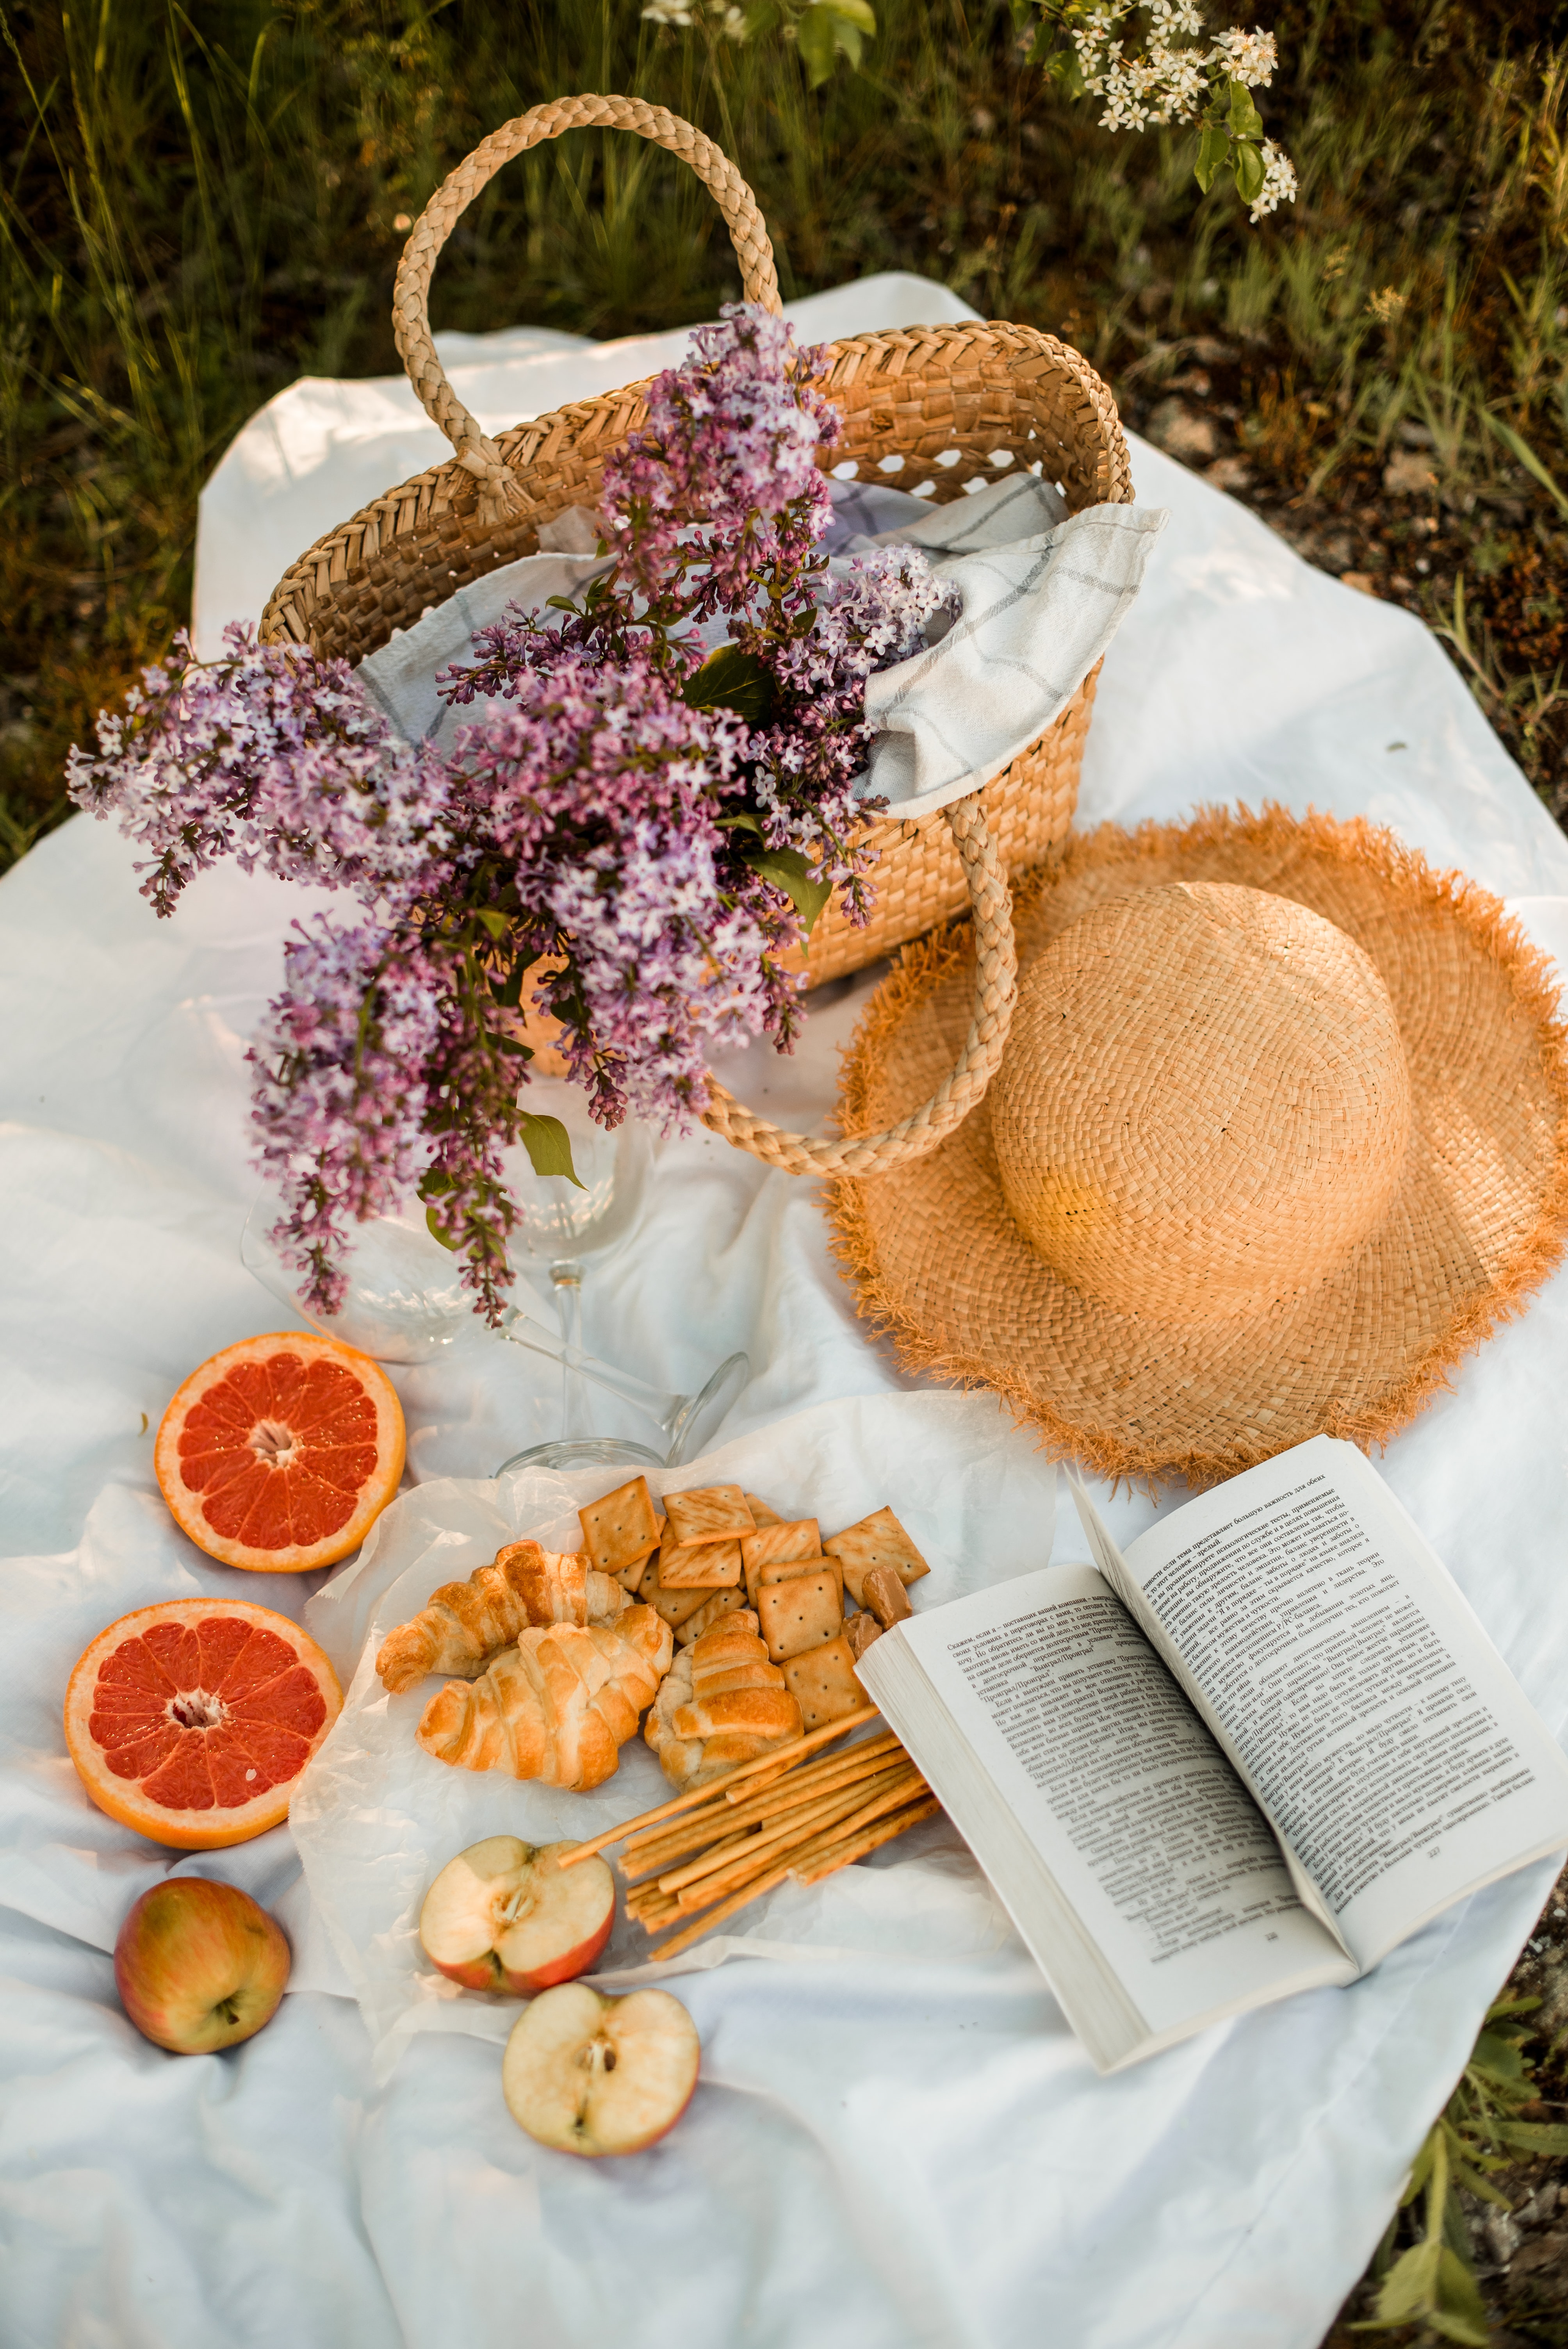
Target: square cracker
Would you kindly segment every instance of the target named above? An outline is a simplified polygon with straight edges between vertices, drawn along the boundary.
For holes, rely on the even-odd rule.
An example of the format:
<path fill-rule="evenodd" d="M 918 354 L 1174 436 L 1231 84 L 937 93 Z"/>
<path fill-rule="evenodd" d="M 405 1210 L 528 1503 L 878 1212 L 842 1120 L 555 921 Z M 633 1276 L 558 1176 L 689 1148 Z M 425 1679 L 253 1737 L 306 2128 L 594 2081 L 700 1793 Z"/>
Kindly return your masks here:
<path fill-rule="evenodd" d="M 729 1613 L 746 1607 L 746 1596 L 742 1588 L 736 1587 L 717 1591 L 697 1593 L 705 1603 L 684 1621 L 676 1631 L 677 1644 L 687 1647 Z"/>
<path fill-rule="evenodd" d="M 884 1506 L 823 1543 L 824 1552 L 841 1560 L 845 1585 L 857 1604 L 861 1604 L 864 1572 L 880 1565 L 891 1568 L 906 1585 L 928 1574 L 929 1567 L 889 1506 Z"/>
<path fill-rule="evenodd" d="M 643 1602 L 651 1605 L 658 1615 L 678 1634 L 682 1628 L 714 1594 L 700 1588 L 664 1591 L 655 1581 L 641 1593 Z"/>
<path fill-rule="evenodd" d="M 843 1631 L 841 1598 L 837 1577 L 829 1571 L 793 1577 L 786 1581 L 759 1585 L 755 1598 L 760 1630 L 772 1661 L 779 1662 L 830 1642 Z"/>
<path fill-rule="evenodd" d="M 807 1732 L 863 1708 L 868 1699 L 854 1672 L 854 1658 L 848 1637 L 841 1633 L 831 1641 L 788 1660 L 783 1666 L 786 1685 L 799 1703 Z"/>
<path fill-rule="evenodd" d="M 841 1609 L 842 1613 L 842 1576 L 839 1561 L 822 1556 L 761 1565 L 750 1585 L 749 1603 L 756 1607 L 758 1591 L 764 1586 L 805 1575 L 832 1574 L 839 1589 Z"/>
<path fill-rule="evenodd" d="M 665 1590 L 697 1588 L 711 1589 L 738 1586 L 742 1579 L 742 1551 L 738 1541 L 710 1542 L 678 1545 L 666 1540 L 659 1553 L 659 1583 Z"/>
<path fill-rule="evenodd" d="M 742 1539 L 741 1547 L 745 1577 L 748 1591 L 755 1593 L 760 1567 L 781 1560 L 797 1560 L 821 1556 L 820 1528 L 815 1517 L 792 1521 L 777 1520 Z"/>
<path fill-rule="evenodd" d="M 784 1522 L 779 1514 L 754 1494 L 745 1493 L 743 1497 L 751 1513 L 757 1528 L 760 1530 Z"/>
<path fill-rule="evenodd" d="M 655 1549 L 621 1570 L 614 1578 L 634 1601 L 646 1602 L 656 1586 L 659 1552 Z"/>
<path fill-rule="evenodd" d="M 725 1485 L 665 1495 L 671 1538 L 681 1545 L 737 1540 L 756 1531 L 755 1523 L 739 1485 Z"/>
<path fill-rule="evenodd" d="M 658 1546 L 658 1521 L 645 1476 L 639 1476 L 579 1511 L 585 1553 L 591 1568 L 616 1576 Z"/>

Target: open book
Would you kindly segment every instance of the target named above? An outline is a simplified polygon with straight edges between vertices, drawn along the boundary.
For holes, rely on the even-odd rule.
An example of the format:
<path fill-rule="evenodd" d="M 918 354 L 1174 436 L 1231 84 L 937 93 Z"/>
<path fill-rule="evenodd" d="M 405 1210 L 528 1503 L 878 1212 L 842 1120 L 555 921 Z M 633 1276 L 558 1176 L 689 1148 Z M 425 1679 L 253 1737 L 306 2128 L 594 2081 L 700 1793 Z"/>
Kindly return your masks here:
<path fill-rule="evenodd" d="M 977 1857 L 1099 2068 L 1117 2070 L 1220 2020 L 1303 1989 L 1353 1981 L 1449 1904 L 1568 1843 L 1568 1765 L 1449 1576 L 1371 1464 L 1351 1444 L 1319 1436 L 1189 1502 L 1119 1552 L 1076 1479 L 1075 1498 L 1096 1565 L 1047 1568 L 903 1622 L 866 1650 L 858 1673 Z"/>

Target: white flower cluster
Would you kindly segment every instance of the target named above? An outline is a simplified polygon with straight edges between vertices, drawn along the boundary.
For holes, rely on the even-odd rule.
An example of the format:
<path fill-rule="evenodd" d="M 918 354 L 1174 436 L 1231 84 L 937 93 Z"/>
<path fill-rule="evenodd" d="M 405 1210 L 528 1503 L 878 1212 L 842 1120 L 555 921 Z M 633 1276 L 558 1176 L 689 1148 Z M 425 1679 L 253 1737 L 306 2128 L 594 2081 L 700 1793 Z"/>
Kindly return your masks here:
<path fill-rule="evenodd" d="M 694 30 L 704 0 L 648 0 L 641 13 L 645 21 L 684 31 Z M 706 0 L 707 14 L 718 19 L 718 29 L 736 41 L 745 40 L 747 32 L 746 12 L 731 0 Z"/>
<path fill-rule="evenodd" d="M 1297 191 L 1297 175 L 1290 158 L 1271 140 L 1262 141 L 1261 152 L 1264 167 L 1264 185 L 1251 206 L 1250 218 L 1253 223 L 1275 210 L 1281 202 L 1294 202 Z"/>
<path fill-rule="evenodd" d="M 1147 0 L 1149 36 L 1143 51 L 1125 52 L 1121 27 L 1136 0 L 1100 0 L 1071 35 L 1085 88 L 1107 101 L 1101 127 L 1114 130 L 1191 121 L 1208 100 L 1213 80 L 1222 78 L 1253 87 L 1268 86 L 1277 57 L 1273 35 L 1231 27 L 1206 50 L 1200 45 L 1205 29 L 1197 0 Z"/>

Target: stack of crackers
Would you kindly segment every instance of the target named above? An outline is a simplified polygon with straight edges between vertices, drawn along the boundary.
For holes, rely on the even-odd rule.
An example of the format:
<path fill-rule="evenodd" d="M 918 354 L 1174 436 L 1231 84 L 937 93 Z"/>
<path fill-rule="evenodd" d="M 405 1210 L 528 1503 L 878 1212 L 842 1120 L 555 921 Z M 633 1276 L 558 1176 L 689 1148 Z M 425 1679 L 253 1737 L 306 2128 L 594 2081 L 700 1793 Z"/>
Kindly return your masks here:
<path fill-rule="evenodd" d="M 655 1608 L 684 1648 L 733 1612 L 751 1609 L 770 1660 L 779 1666 L 808 1732 L 861 1708 L 866 1702 L 854 1671 L 858 1659 L 882 1630 L 912 1612 L 907 1588 L 930 1568 L 891 1508 L 885 1506 L 824 1540 L 816 1517 L 789 1519 L 736 1485 L 713 1485 L 665 1495 L 663 1516 L 641 1476 L 579 1512 L 589 1566 L 614 1576 L 634 1599 Z"/>

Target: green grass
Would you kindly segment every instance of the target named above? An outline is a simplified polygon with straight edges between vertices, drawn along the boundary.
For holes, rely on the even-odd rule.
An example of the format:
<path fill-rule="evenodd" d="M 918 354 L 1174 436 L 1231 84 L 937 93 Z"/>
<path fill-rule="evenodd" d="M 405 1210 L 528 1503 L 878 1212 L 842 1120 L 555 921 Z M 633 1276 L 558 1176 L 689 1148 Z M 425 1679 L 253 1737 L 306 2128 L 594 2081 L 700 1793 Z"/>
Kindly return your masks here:
<path fill-rule="evenodd" d="M 763 199 L 789 292 L 893 265 L 941 276 L 983 310 L 1046 325 L 1081 345 L 1113 380 L 1158 388 L 1196 336 L 1227 335 L 1248 355 L 1248 443 L 1281 493 L 1309 502 L 1381 460 L 1404 426 L 1430 434 L 1456 514 L 1503 500 L 1500 563 L 1462 572 L 1470 675 L 1519 740 L 1530 709 L 1549 751 L 1555 703 L 1551 666 L 1492 624 L 1522 561 L 1560 569 L 1568 488 L 1568 16 L 1563 10 L 1291 0 L 1273 15 L 1285 65 L 1264 111 L 1304 174 L 1300 205 L 1253 232 L 1230 192 L 1198 198 L 1185 138 L 1109 139 L 1024 67 L 1001 0 L 885 0 L 865 71 L 810 93 L 794 54 L 655 32 L 632 0 L 449 0 L 425 8 L 360 0 L 97 0 L 16 11 L 0 4 L 7 159 L 0 218 L 0 585 L 7 625 L 0 669 L 0 855 L 15 855 L 59 815 L 63 748 L 185 616 L 197 488 L 244 417 L 296 373 L 380 373 L 397 366 L 387 319 L 399 229 L 483 132 L 539 99 L 577 88 L 625 89 L 662 99 L 723 140 Z M 724 231 L 698 185 L 666 157 L 624 138 L 582 133 L 513 165 L 460 223 L 437 277 L 436 323 L 483 329 L 525 318 L 600 335 L 696 319 L 738 288 Z"/>

